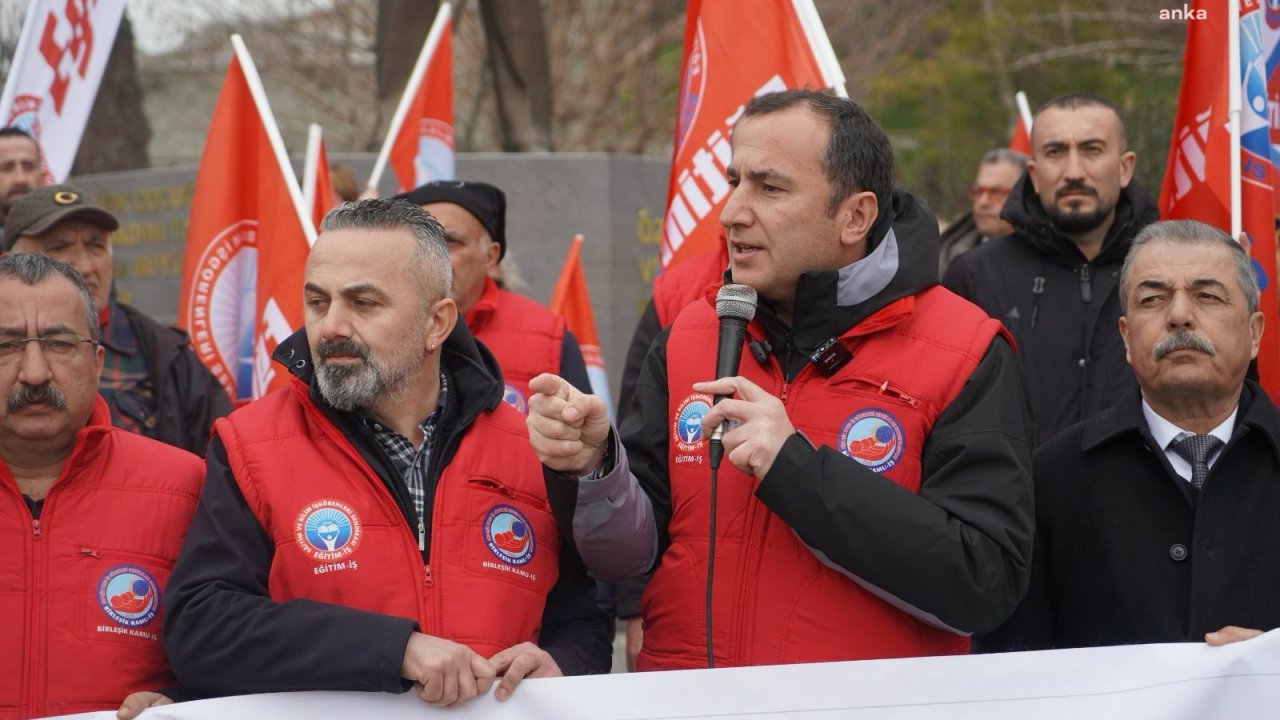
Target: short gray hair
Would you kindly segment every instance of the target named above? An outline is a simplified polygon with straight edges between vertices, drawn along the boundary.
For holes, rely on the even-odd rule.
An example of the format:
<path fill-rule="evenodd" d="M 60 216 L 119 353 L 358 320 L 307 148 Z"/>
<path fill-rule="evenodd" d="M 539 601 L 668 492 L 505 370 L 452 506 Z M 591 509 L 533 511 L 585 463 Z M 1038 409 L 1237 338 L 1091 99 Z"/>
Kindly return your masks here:
<path fill-rule="evenodd" d="M 1122 313 L 1127 313 L 1128 292 L 1134 258 L 1144 245 L 1161 242 L 1223 246 L 1230 251 L 1235 265 L 1238 284 L 1245 297 L 1249 313 L 1257 312 L 1259 304 L 1259 288 L 1252 262 L 1241 245 L 1219 229 L 1194 220 L 1168 220 L 1151 224 L 1142 230 L 1135 238 L 1123 264 L 1120 277 L 1120 300 Z"/>
<path fill-rule="evenodd" d="M 982 155 L 979 166 L 986 165 L 1003 163 L 1017 167 L 1021 171 L 1025 171 L 1029 158 L 1023 153 L 1007 148 L 997 148 L 988 151 Z"/>
<path fill-rule="evenodd" d="M 435 291 L 435 297 L 423 300 L 432 301 L 448 296 L 452 285 L 452 273 L 445 231 L 438 221 L 420 206 L 405 200 L 376 198 L 342 203 L 328 212 L 320 223 L 320 232 L 344 230 L 407 230 L 414 238 L 420 261 L 419 273 L 425 289 Z"/>
<path fill-rule="evenodd" d="M 84 308 L 90 339 L 97 341 L 100 337 L 98 318 L 98 312 L 87 285 L 81 275 L 69 265 L 41 253 L 17 253 L 0 256 L 0 279 L 7 278 L 17 279 L 29 286 L 33 286 L 54 276 L 62 276 L 71 282 L 79 292 Z"/>

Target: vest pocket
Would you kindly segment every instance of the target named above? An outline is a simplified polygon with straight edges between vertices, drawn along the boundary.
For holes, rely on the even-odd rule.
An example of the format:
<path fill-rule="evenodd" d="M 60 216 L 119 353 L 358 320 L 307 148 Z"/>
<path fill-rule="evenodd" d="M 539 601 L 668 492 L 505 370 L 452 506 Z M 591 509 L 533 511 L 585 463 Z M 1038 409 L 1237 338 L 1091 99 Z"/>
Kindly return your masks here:
<path fill-rule="evenodd" d="M 465 545 L 465 572 L 502 582 L 544 597 L 558 578 L 559 533 L 545 498 L 512 487 L 494 478 L 468 478 L 465 510 L 458 522 Z"/>

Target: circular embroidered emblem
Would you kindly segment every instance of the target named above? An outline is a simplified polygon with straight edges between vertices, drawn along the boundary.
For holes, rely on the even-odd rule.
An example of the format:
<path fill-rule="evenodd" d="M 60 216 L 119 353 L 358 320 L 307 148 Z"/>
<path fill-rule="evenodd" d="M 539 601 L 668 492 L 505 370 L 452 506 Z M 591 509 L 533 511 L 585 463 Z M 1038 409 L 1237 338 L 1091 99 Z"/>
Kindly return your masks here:
<path fill-rule="evenodd" d="M 523 393 L 515 386 L 508 383 L 504 383 L 504 390 L 503 401 L 510 405 L 523 415 L 528 415 L 528 406 L 527 401 Z"/>
<path fill-rule="evenodd" d="M 890 413 L 877 409 L 863 409 L 849 416 L 843 425 L 839 435 L 839 450 L 875 472 L 884 472 L 895 466 L 899 460 L 904 448 L 904 434 L 900 422 Z"/>
<path fill-rule="evenodd" d="M 136 566 L 121 565 L 112 568 L 103 575 L 98 583 L 97 596 L 100 607 L 110 620 L 122 626 L 132 628 L 147 624 L 158 614 L 160 607 L 160 594 L 158 584 L 150 573 Z"/>
<path fill-rule="evenodd" d="M 302 509 L 295 522 L 295 540 L 304 554 L 315 560 L 328 561 L 338 560 L 350 556 L 362 540 L 362 528 L 359 518 L 350 506 L 338 500 L 324 499 L 313 502 Z"/>
<path fill-rule="evenodd" d="M 702 418 L 711 410 L 712 396 L 701 393 L 695 393 L 683 400 L 677 408 L 673 420 L 673 439 L 681 452 L 693 452 L 699 450 L 703 445 Z"/>
<path fill-rule="evenodd" d="M 532 560 L 535 550 L 535 537 L 527 518 L 516 508 L 504 504 L 495 506 L 486 513 L 483 523 L 483 536 L 486 544 L 495 557 L 508 564 L 515 566 L 525 565 Z"/>

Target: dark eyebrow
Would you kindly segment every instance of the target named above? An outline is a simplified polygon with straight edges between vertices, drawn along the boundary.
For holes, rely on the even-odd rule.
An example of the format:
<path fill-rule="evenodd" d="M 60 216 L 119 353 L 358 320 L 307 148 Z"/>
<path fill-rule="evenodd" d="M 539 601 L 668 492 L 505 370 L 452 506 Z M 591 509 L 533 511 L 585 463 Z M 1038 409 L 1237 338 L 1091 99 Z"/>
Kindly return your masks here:
<path fill-rule="evenodd" d="M 370 283 L 362 283 L 342 289 L 341 293 L 344 297 L 371 296 L 380 300 L 385 300 L 390 297 L 380 288 Z"/>
<path fill-rule="evenodd" d="M 1227 288 L 1225 284 L 1213 278 L 1198 278 L 1191 283 L 1191 287 L 1196 288 L 1213 288 L 1221 290 L 1225 295 L 1227 291 Z"/>
<path fill-rule="evenodd" d="M 790 177 L 772 169 L 765 169 L 761 170 L 752 170 L 747 173 L 748 178 L 755 182 L 766 183 L 788 183 L 792 181 Z"/>
<path fill-rule="evenodd" d="M 64 324 L 60 324 L 45 328 L 39 331 L 38 336 L 42 338 L 57 335 L 80 335 L 77 331 L 69 325 Z M 9 337 L 22 337 L 26 336 L 26 329 L 15 326 L 0 327 L 0 336 Z"/>
<path fill-rule="evenodd" d="M 1168 290 L 1172 286 L 1167 281 L 1149 279 L 1147 280 L 1138 281 L 1137 288 L 1142 289 Z"/>
<path fill-rule="evenodd" d="M 306 282 L 304 285 L 304 292 L 311 293 L 328 297 L 328 293 L 318 286 L 310 282 Z"/>
<path fill-rule="evenodd" d="M 0 336 L 17 337 L 21 337 L 25 335 L 25 329 L 19 328 L 15 326 L 4 326 L 0 328 Z"/>

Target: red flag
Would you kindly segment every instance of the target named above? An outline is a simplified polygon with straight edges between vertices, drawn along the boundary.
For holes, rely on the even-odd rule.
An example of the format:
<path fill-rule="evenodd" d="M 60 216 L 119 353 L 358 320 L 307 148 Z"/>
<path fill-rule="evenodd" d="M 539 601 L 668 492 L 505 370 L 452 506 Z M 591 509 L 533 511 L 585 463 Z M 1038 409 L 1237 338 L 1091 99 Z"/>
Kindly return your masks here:
<path fill-rule="evenodd" d="M 1032 155 L 1032 148 L 1030 134 L 1032 121 L 1032 117 L 1025 93 L 1020 91 L 1015 94 L 1015 104 L 1016 110 L 1014 127 L 1008 147 L 1010 149 L 1028 156 Z"/>
<path fill-rule="evenodd" d="M 1265 315 L 1265 328 L 1257 361 L 1260 381 L 1273 398 L 1280 395 L 1280 310 L 1275 284 L 1275 246 L 1274 223 L 1276 210 L 1268 117 L 1273 112 L 1266 94 L 1266 61 L 1276 50 L 1280 35 L 1263 21 L 1264 9 L 1257 3 L 1241 3 L 1239 17 L 1230 17 L 1225 4 L 1203 0 L 1192 3 L 1192 12 L 1204 18 L 1188 23 L 1183 74 L 1168 162 L 1159 202 L 1163 219 L 1195 219 L 1232 233 L 1231 167 L 1232 139 L 1228 123 L 1233 66 L 1240 68 L 1240 207 L 1239 227 L 1245 236 L 1243 242 L 1252 259 L 1261 292 L 1260 309 Z M 1230 23 L 1237 23 L 1240 41 L 1234 58 L 1230 47 Z"/>
<path fill-rule="evenodd" d="M 178 321 L 191 335 L 194 349 L 235 401 L 247 401 L 284 385 L 288 374 L 270 362 L 270 352 L 303 322 L 302 303 L 303 268 L 314 234 L 302 204 L 301 196 L 253 62 L 238 35 L 232 38 L 235 53 L 228 68 L 214 112 L 197 174 L 190 214 Z"/>
<path fill-rule="evenodd" d="M 605 368 L 600 348 L 588 289 L 581 265 L 580 252 L 584 239 L 581 234 L 575 235 L 552 292 L 550 309 L 565 318 L 568 330 L 574 334 L 582 351 L 594 395 L 601 397 L 612 416 L 613 410 Z"/>
<path fill-rule="evenodd" d="M 405 192 L 433 180 L 450 180 L 454 178 L 454 152 L 451 12 L 449 3 L 442 3 L 406 87 L 369 181 L 371 187 L 376 186 L 388 162 L 396 178 L 397 192 Z"/>
<path fill-rule="evenodd" d="M 305 207 L 309 210 L 315 228 L 318 234 L 321 221 L 326 213 L 336 205 L 329 164 L 320 126 L 312 123 L 309 130 L 307 153 L 304 160 L 303 198 Z"/>
<path fill-rule="evenodd" d="M 664 268 L 713 247 L 721 231 L 717 218 L 730 189 L 724 174 L 730 159 L 730 131 L 746 104 L 755 95 L 799 87 L 820 88 L 834 86 L 843 95 L 843 81 L 810 0 L 756 0 L 747 13 L 736 3 L 689 0 L 682 65 L 681 89 L 660 259 Z"/>

